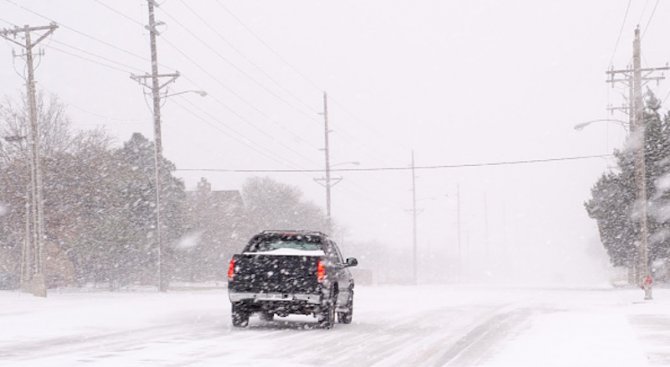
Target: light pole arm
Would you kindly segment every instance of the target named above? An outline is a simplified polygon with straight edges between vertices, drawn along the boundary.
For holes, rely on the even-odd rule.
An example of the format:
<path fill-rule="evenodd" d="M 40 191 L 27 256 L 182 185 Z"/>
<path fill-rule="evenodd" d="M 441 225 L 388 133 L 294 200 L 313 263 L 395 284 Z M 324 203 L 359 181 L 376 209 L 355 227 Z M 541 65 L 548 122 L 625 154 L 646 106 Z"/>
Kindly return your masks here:
<path fill-rule="evenodd" d="M 574 129 L 579 131 L 592 124 L 598 122 L 614 122 L 620 124 L 623 128 L 628 130 L 629 126 L 629 123 L 625 121 L 616 119 L 594 119 L 596 120 L 591 120 L 580 123 L 575 125 Z"/>

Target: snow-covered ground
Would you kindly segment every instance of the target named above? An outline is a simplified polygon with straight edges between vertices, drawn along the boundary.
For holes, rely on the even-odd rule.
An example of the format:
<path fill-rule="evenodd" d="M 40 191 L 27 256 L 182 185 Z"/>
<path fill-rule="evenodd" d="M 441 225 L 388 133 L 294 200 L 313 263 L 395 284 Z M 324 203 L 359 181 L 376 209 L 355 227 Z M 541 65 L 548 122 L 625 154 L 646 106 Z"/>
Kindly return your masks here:
<path fill-rule="evenodd" d="M 496 288 L 481 286 L 382 286 L 357 288 L 354 321 L 351 325 L 337 325 L 332 331 L 316 328 L 312 317 L 291 317 L 267 323 L 254 318 L 247 329 L 233 329 L 230 324 L 230 307 L 225 290 L 181 291 L 159 294 L 153 292 L 117 293 L 73 291 L 50 293 L 48 298 L 42 299 L 15 292 L 0 292 L 0 365 L 5 366 L 321 366 L 605 366 L 670 366 L 670 290 L 656 290 L 654 302 L 641 302 L 642 292 L 634 289 Z"/>

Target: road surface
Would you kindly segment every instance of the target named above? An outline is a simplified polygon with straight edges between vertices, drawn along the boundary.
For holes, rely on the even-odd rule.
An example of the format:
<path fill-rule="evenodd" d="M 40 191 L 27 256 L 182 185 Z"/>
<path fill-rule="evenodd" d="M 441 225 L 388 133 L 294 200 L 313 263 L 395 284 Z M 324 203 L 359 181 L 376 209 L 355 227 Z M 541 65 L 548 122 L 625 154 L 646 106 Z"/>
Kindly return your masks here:
<path fill-rule="evenodd" d="M 0 366 L 372 366 L 670 366 L 670 290 L 656 290 L 654 302 L 641 302 L 642 291 L 596 288 L 449 286 L 415 286 L 357 287 L 354 320 L 351 325 L 338 325 L 332 330 L 320 330 L 312 317 L 290 317 L 266 323 L 254 317 L 246 329 L 231 328 L 229 303 L 225 291 L 178 291 L 161 294 L 149 291 L 116 293 L 72 291 L 52 292 L 46 300 L 14 292 L 0 292 Z"/>

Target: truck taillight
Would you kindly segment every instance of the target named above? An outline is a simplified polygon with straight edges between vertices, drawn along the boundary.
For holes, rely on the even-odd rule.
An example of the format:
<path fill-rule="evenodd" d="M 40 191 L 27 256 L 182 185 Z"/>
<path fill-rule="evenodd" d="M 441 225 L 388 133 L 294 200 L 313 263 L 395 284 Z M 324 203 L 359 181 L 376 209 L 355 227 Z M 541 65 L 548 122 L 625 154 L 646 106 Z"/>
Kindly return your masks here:
<path fill-rule="evenodd" d="M 234 279 L 235 271 L 235 259 L 231 259 L 229 264 L 228 273 L 228 280 L 231 281 Z"/>
<path fill-rule="evenodd" d="M 323 282 L 323 279 L 324 281 L 326 275 L 326 271 L 325 266 L 322 260 L 318 260 L 317 263 L 317 279 L 319 283 Z"/>

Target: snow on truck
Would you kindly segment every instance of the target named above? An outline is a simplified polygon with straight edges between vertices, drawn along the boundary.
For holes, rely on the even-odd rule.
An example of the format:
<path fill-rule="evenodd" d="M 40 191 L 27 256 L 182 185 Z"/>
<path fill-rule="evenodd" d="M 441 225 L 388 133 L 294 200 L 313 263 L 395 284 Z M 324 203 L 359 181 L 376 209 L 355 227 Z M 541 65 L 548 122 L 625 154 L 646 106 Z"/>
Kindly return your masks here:
<path fill-rule="evenodd" d="M 271 321 L 275 315 L 283 317 L 292 314 L 315 315 L 321 327 L 330 328 L 334 325 L 336 316 L 339 323 L 349 324 L 352 320 L 353 312 L 354 280 L 348 268 L 358 265 L 356 258 L 347 258 L 345 262 L 335 242 L 331 240 L 323 233 L 306 231 L 263 231 L 252 238 L 240 254 L 235 254 L 230 261 L 228 272 L 228 284 L 229 296 L 232 306 L 232 322 L 234 327 L 246 327 L 251 314 L 258 313 L 263 321 Z"/>

